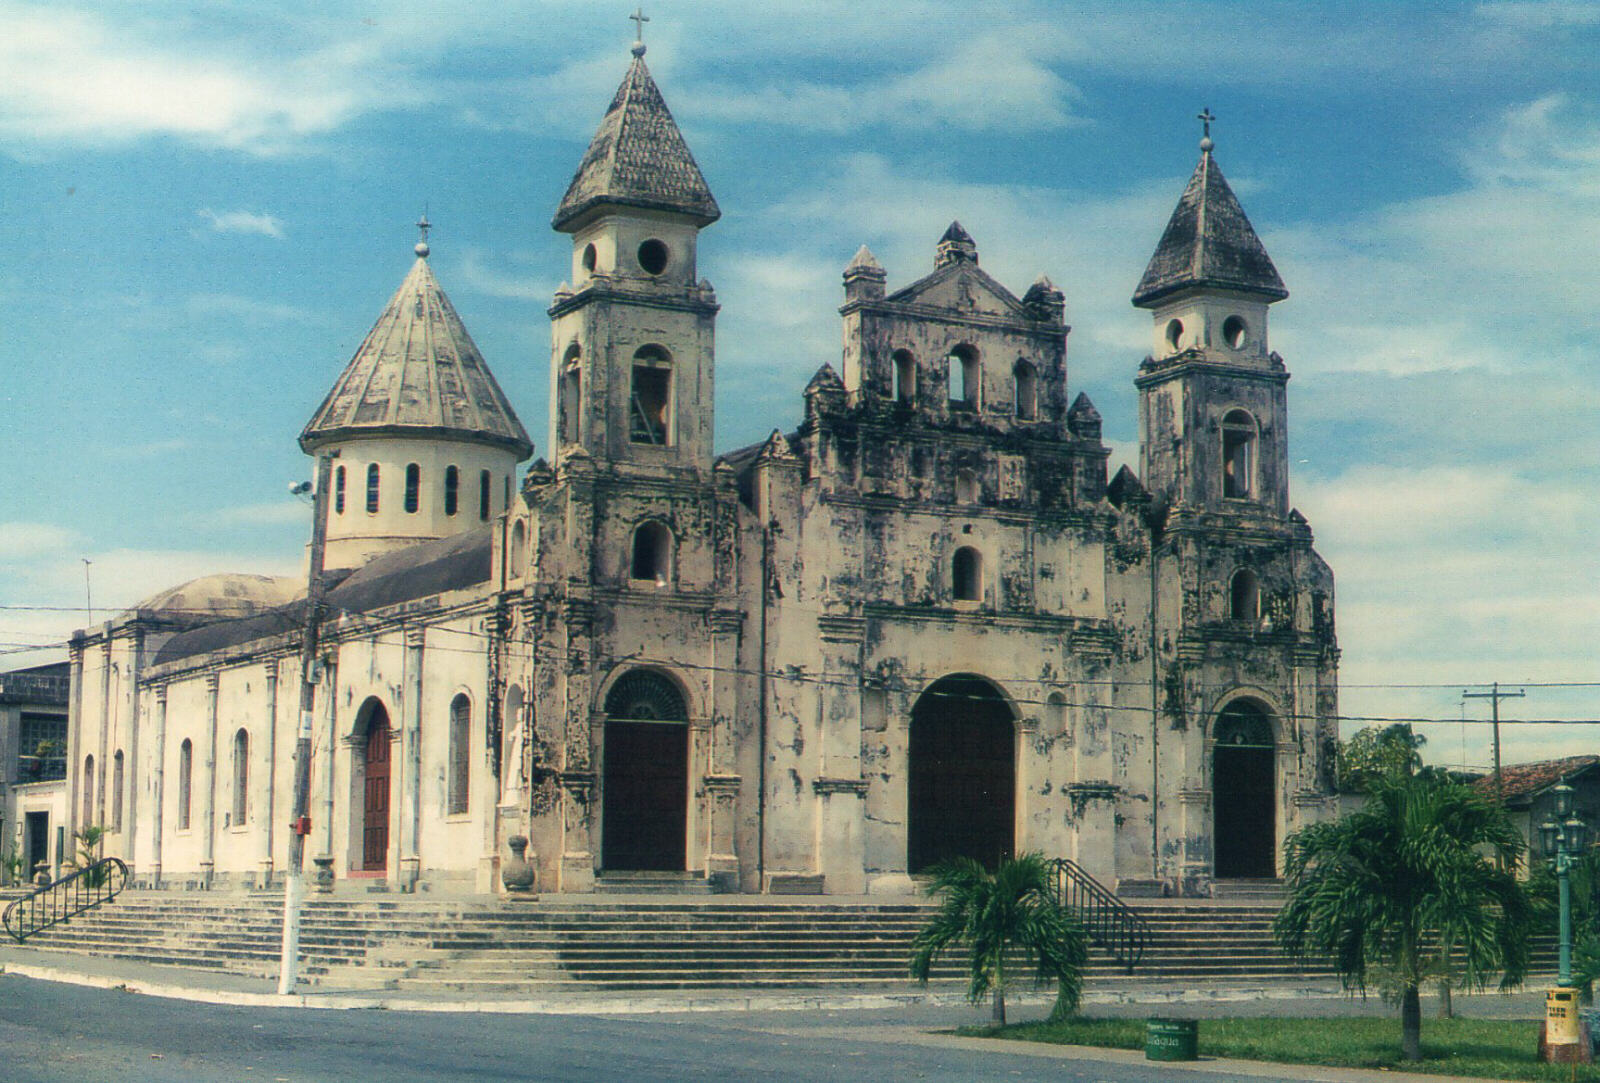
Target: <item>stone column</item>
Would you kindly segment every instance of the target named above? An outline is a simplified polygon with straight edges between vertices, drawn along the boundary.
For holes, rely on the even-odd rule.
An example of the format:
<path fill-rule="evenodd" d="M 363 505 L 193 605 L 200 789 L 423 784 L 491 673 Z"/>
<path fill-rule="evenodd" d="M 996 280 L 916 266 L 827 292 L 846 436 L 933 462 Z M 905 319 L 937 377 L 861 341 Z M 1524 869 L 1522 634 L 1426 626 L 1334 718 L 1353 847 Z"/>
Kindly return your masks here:
<path fill-rule="evenodd" d="M 741 782 L 737 761 L 738 741 L 734 731 L 738 698 L 738 637 L 744 615 L 737 610 L 714 610 L 709 617 L 712 636 L 712 668 L 709 746 L 702 815 L 706 876 L 717 890 L 737 890 L 740 880 L 736 827 L 738 798 Z"/>
<path fill-rule="evenodd" d="M 256 804 L 260 821 L 257 833 L 258 845 L 256 887 L 262 891 L 270 887 L 273 868 L 273 846 L 276 821 L 274 772 L 277 762 L 276 748 L 278 721 L 278 659 L 274 658 L 263 665 L 266 688 L 266 723 L 264 737 L 264 756 L 258 756 L 256 761 L 264 766 L 263 770 L 252 772 L 251 777 L 258 779 L 254 787 L 258 796 Z"/>
<path fill-rule="evenodd" d="M 215 811 L 219 673 L 214 671 L 206 675 L 206 720 L 201 799 L 202 850 L 199 870 L 202 884 L 210 888 L 214 876 L 216 823 Z"/>
<path fill-rule="evenodd" d="M 150 825 L 150 859 L 148 883 L 151 888 L 161 887 L 164 820 L 164 784 L 165 750 L 168 688 L 164 683 L 155 687 L 153 748 L 152 795 Z"/>
<path fill-rule="evenodd" d="M 425 628 L 408 626 L 405 631 L 405 647 L 403 681 L 403 731 L 401 742 L 402 773 L 400 792 L 400 855 L 397 887 L 404 892 L 414 891 L 420 875 L 420 810 L 422 675 Z"/>
<path fill-rule="evenodd" d="M 594 889 L 595 853 L 599 823 L 595 803 L 597 792 L 593 750 L 603 745 L 604 721 L 600 711 L 592 710 L 592 689 L 590 639 L 594 605 L 586 600 L 569 600 L 564 607 L 566 662 L 563 734 L 564 767 L 560 774 L 562 809 L 562 849 L 559 872 L 561 892 L 586 892 Z"/>
<path fill-rule="evenodd" d="M 334 824 L 336 759 L 342 747 L 344 756 L 350 756 L 351 742 L 340 742 L 337 734 L 338 666 L 336 655 L 324 661 L 322 688 L 323 696 L 323 731 L 321 745 L 326 750 L 322 760 L 320 778 L 320 816 L 314 818 L 314 827 L 321 841 L 318 856 L 332 857 L 334 853 Z"/>
<path fill-rule="evenodd" d="M 91 798 L 94 815 L 91 823 L 105 827 L 110 827 L 106 812 L 106 779 L 110 771 L 110 735 L 113 723 L 112 709 L 113 639 L 109 621 L 103 627 L 102 640 L 103 658 L 102 681 L 102 705 L 100 721 L 100 735 L 96 774 L 94 780 L 95 791 Z"/>
<path fill-rule="evenodd" d="M 821 704 L 820 760 L 813 788 L 816 812 L 815 867 L 822 874 L 824 890 L 831 894 L 860 894 L 866 892 L 863 808 L 868 785 L 861 777 L 860 656 L 866 620 L 852 616 L 819 618 L 823 681 L 818 693 Z"/>
<path fill-rule="evenodd" d="M 139 782 L 141 777 L 139 752 L 142 727 L 140 716 L 141 704 L 140 679 L 144 654 L 144 630 L 135 624 L 127 676 L 129 684 L 129 728 L 125 758 L 125 777 L 121 799 L 123 807 L 122 847 L 130 866 L 130 875 L 137 872 L 137 839 Z"/>
<path fill-rule="evenodd" d="M 1022 854 L 1037 848 L 1032 840 L 1034 834 L 1029 813 L 1036 801 L 1032 790 L 1035 776 L 1045 773 L 1035 751 L 1040 725 L 1037 714 L 1023 714 L 1015 720 L 1013 839 L 1013 854 Z"/>

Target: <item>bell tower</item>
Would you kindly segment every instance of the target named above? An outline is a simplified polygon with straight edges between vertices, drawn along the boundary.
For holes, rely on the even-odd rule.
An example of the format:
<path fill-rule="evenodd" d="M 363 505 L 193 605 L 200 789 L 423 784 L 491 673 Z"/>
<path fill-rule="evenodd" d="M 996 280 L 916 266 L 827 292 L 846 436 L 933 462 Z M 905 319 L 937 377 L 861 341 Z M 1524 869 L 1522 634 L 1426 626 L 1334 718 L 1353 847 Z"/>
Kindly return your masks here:
<path fill-rule="evenodd" d="M 1207 109 L 1198 116 L 1205 125 L 1200 158 L 1133 297 L 1133 305 L 1149 310 L 1153 318 L 1153 346 L 1135 382 L 1140 391 L 1141 475 L 1151 492 L 1170 505 L 1212 512 L 1264 513 L 1281 517 L 1288 512 L 1286 384 L 1289 376 L 1281 357 L 1268 348 L 1268 307 L 1289 296 L 1281 278 L 1215 161 L 1209 126 L 1214 119 Z"/>
<path fill-rule="evenodd" d="M 579 446 L 596 462 L 708 474 L 712 462 L 714 321 L 718 308 L 712 286 L 696 274 L 698 232 L 721 216 L 719 208 L 645 64 L 645 45 L 638 40 L 632 48 L 633 60 L 555 214 L 552 227 L 573 237 L 570 285 L 563 283 L 550 309 L 553 337 L 550 446 L 555 456 Z"/>

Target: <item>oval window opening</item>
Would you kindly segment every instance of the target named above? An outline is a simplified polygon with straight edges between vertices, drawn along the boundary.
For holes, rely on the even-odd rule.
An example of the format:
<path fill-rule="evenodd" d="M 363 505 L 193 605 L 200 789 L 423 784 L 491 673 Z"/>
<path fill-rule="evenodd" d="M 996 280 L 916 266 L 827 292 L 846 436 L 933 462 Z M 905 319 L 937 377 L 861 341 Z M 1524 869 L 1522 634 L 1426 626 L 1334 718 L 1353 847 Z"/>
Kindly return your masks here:
<path fill-rule="evenodd" d="M 1236 350 L 1242 348 L 1248 340 L 1248 329 L 1243 319 L 1237 316 L 1228 316 L 1223 325 L 1223 336 L 1229 347 Z"/>
<path fill-rule="evenodd" d="M 596 270 L 597 264 L 597 252 L 594 244 L 588 244 L 584 250 L 582 256 L 582 266 L 585 271 L 592 274 Z"/>
<path fill-rule="evenodd" d="M 1180 320 L 1174 319 L 1167 324 L 1165 331 L 1166 342 L 1171 349 L 1177 350 L 1183 333 L 1183 325 Z"/>
<path fill-rule="evenodd" d="M 637 254 L 639 265 L 647 273 L 653 275 L 660 275 L 667 267 L 669 254 L 666 245 L 661 241 L 651 238 L 640 245 Z"/>

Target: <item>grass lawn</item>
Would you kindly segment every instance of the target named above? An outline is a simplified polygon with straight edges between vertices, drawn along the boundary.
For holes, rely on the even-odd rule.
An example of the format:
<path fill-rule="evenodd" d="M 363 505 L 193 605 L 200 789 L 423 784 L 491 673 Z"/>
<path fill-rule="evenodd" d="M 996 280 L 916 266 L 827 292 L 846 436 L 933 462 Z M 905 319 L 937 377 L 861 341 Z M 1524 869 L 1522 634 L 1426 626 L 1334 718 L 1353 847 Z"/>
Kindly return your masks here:
<path fill-rule="evenodd" d="M 1413 1064 L 1400 1060 L 1401 1031 L 1398 1018 L 1237 1018 L 1199 1020 L 1199 1051 L 1202 1056 L 1376 1069 L 1387 1069 L 1511 1080 L 1600 1081 L 1600 1066 L 1543 1065 L 1536 1061 L 1538 1021 L 1424 1018 L 1422 1029 L 1423 1061 Z M 1026 1023 L 1003 1027 L 968 1027 L 958 1032 L 970 1036 L 1143 1050 L 1145 1041 L 1146 1020 L 1078 1017 L 1058 1023 Z"/>

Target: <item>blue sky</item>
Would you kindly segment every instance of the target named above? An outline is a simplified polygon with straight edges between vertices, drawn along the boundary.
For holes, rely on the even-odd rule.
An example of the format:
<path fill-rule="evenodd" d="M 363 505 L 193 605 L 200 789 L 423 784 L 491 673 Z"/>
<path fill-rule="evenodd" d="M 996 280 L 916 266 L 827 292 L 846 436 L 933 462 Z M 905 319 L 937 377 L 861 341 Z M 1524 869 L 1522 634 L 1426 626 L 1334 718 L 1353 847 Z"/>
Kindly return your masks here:
<path fill-rule="evenodd" d="M 649 8 L 648 61 L 725 213 L 702 240 L 701 269 L 719 290 L 717 445 L 728 450 L 796 421 L 809 374 L 838 355 L 839 271 L 866 242 L 900 285 L 926 272 L 943 226 L 958 217 L 977 240 L 984 266 L 1018 291 L 1046 272 L 1068 297 L 1070 385 L 1097 403 L 1117 462 L 1136 461 L 1134 371 L 1147 350 L 1149 317 L 1127 300 L 1196 159 L 1199 108 L 1216 112 L 1217 156 L 1293 294 L 1274 310 L 1273 343 L 1289 363 L 1293 493 L 1337 575 L 1344 714 L 1458 718 L 1469 682 L 1599 683 L 1600 276 L 1600 6 L 1583 3 L 1390 4 L 675 2 Z M 15 606 L 81 606 L 88 557 L 96 606 L 123 606 L 188 577 L 223 570 L 296 573 L 309 513 L 285 488 L 309 471 L 294 439 L 407 270 L 419 212 L 431 216 L 434 268 L 541 450 L 545 445 L 549 303 L 568 256 L 547 222 L 628 62 L 626 3 L 0 3 L 0 190 L 8 239 L 0 273 L 11 311 L 0 346 L 0 605 L 0 665 L 48 658 L 18 647 L 59 643 L 83 615 Z M 1600 687 L 1531 687 L 1508 716 L 1600 719 Z M 1507 760 L 1595 748 L 1600 728 L 1508 727 Z M 1426 728 L 1435 760 L 1484 764 L 1481 726 Z"/>

